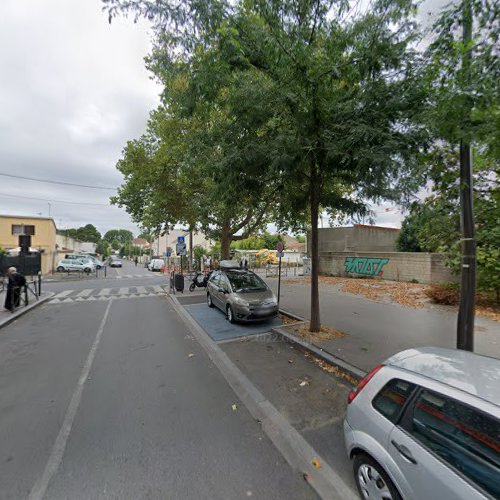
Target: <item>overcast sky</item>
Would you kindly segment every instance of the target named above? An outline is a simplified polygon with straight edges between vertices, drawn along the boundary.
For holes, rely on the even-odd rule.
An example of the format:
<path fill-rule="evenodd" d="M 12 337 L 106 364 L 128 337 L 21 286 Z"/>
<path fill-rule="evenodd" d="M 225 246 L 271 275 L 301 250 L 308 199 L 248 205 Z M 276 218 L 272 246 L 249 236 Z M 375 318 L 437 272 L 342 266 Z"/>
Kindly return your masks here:
<path fill-rule="evenodd" d="M 118 18 L 109 25 L 100 0 L 0 0 L 0 172 L 9 174 L 97 186 L 115 188 L 121 183 L 121 175 L 114 167 L 126 142 L 144 132 L 149 111 L 157 105 L 160 88 L 150 80 L 142 59 L 150 49 L 147 25 Z M 138 231 L 124 211 L 107 203 L 114 190 L 99 190 L 29 181 L 0 176 L 0 214 L 49 215 L 48 200 L 70 201 L 74 204 L 51 201 L 50 212 L 59 227 L 69 227 L 93 223 L 102 231 L 117 227 Z M 97 205 L 77 205 L 78 201 Z M 29 200 L 19 196 L 37 198 L 41 200 Z"/>
<path fill-rule="evenodd" d="M 99 0 L 0 0 L 0 173 L 117 189 L 121 181 L 121 175 L 114 167 L 127 140 L 137 137 L 144 131 L 149 112 L 158 105 L 160 89 L 149 77 L 143 59 L 150 49 L 148 26 L 145 22 L 136 24 L 129 20 L 117 19 L 110 25 Z M 114 191 L 44 183 L 0 176 L 0 214 L 24 215 L 52 215 L 58 227 L 77 227 L 92 222 L 102 233 L 112 228 L 125 228 L 137 233 L 137 229 L 124 210 L 109 205 L 108 200 Z M 378 224 L 397 227 L 401 219 L 401 213 L 395 209 L 388 212 L 383 208 L 376 208 Z"/>

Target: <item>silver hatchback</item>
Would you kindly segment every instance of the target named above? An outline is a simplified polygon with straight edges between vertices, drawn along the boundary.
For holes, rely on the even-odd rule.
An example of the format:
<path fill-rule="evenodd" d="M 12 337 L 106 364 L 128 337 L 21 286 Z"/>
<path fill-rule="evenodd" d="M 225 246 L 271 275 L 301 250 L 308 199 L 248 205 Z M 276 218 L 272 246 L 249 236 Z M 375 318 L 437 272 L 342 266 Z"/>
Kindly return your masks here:
<path fill-rule="evenodd" d="M 354 462 L 354 476 L 361 496 L 365 499 L 451 500 L 500 499 L 500 360 L 462 351 L 429 347 L 404 351 L 390 358 L 370 372 L 349 395 L 348 407 L 344 424 L 345 441 L 349 456 Z"/>
<path fill-rule="evenodd" d="M 207 284 L 207 303 L 209 307 L 216 306 L 224 312 L 231 323 L 242 321 L 261 321 L 275 317 L 278 312 L 278 306 L 276 298 L 265 282 L 253 272 L 241 269 L 225 269 L 213 272 Z"/>

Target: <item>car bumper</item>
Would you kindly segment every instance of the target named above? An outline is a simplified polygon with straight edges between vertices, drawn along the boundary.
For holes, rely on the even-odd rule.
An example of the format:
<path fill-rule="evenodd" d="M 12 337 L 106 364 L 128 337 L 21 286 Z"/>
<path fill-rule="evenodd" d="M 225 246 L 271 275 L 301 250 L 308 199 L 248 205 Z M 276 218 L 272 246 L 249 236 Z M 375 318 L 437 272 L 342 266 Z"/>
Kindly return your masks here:
<path fill-rule="evenodd" d="M 255 308 L 253 309 L 241 307 L 235 307 L 234 312 L 238 321 L 245 322 L 252 322 L 265 321 L 273 318 L 277 316 L 279 310 L 279 306 L 275 306 L 271 308 Z"/>

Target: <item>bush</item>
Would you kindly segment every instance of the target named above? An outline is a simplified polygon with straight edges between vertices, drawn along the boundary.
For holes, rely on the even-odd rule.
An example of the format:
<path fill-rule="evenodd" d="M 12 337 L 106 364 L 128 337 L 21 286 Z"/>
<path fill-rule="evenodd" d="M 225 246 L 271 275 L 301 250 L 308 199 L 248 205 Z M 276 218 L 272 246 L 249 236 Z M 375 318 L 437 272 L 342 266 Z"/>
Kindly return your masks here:
<path fill-rule="evenodd" d="M 424 293 L 431 299 L 433 303 L 445 305 L 456 305 L 459 303 L 460 293 L 460 288 L 458 284 L 452 283 L 446 284 L 434 284 L 429 287 Z"/>

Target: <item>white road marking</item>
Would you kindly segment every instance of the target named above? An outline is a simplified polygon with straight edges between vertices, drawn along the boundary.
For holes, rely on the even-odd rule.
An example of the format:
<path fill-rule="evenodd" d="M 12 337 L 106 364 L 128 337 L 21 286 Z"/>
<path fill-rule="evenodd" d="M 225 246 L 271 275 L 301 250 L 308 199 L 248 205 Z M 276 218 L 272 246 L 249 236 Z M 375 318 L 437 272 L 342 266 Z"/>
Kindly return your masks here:
<path fill-rule="evenodd" d="M 84 366 L 80 375 L 77 386 L 74 392 L 66 412 L 63 423 L 55 442 L 42 476 L 35 483 L 28 497 L 28 500 L 43 500 L 51 479 L 57 471 L 61 463 L 76 414 L 81 400 L 84 387 L 87 380 L 97 351 L 113 300 L 110 300 L 105 312 Z"/>
<path fill-rule="evenodd" d="M 53 298 L 58 298 L 65 297 L 72 293 L 74 291 L 72 290 L 65 290 L 54 296 L 56 297 Z"/>
<path fill-rule="evenodd" d="M 109 288 L 104 288 L 96 295 L 101 296 L 105 296 L 110 294 L 111 289 Z"/>
<path fill-rule="evenodd" d="M 159 293 L 163 293 L 164 291 L 164 290 L 161 286 L 157 285 L 152 287 L 154 291 L 154 292 Z"/>
<path fill-rule="evenodd" d="M 137 289 L 137 293 L 142 294 L 143 294 L 147 293 L 146 288 L 143 286 L 137 286 L 136 289 Z"/>
<path fill-rule="evenodd" d="M 119 295 L 126 295 L 130 294 L 130 288 L 128 287 L 121 287 L 118 292 Z"/>
<path fill-rule="evenodd" d="M 85 289 L 76 295 L 78 297 L 88 297 L 93 291 L 93 289 Z"/>

